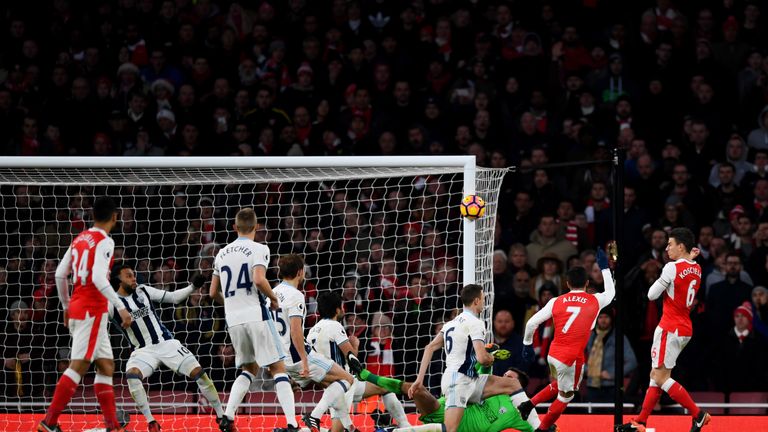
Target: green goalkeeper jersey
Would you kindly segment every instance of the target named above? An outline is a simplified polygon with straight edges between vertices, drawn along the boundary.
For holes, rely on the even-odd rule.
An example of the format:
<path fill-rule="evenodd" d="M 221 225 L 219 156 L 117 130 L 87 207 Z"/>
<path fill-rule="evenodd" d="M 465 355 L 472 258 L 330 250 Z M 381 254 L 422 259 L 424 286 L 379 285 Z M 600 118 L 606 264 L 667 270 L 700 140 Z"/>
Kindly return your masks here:
<path fill-rule="evenodd" d="M 525 432 L 533 432 L 533 428 L 521 418 L 519 411 L 515 408 L 509 396 L 499 395 L 487 399 L 477 404 L 469 404 L 466 408 L 457 432 L 500 432 L 507 429 L 514 429 Z M 445 397 L 439 398 L 440 408 L 432 413 L 420 416 L 419 420 L 425 423 L 443 423 L 445 411 Z"/>

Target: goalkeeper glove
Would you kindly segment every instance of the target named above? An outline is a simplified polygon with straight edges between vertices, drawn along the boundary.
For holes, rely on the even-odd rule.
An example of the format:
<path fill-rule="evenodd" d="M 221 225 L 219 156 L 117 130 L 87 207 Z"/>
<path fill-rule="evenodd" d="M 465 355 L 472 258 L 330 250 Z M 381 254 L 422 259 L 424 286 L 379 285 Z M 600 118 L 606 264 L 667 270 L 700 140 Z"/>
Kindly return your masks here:
<path fill-rule="evenodd" d="M 356 356 L 349 352 L 347 356 L 347 362 L 349 366 L 350 370 L 354 375 L 359 376 L 363 369 L 362 364 Z"/>
<path fill-rule="evenodd" d="M 604 250 L 600 247 L 598 247 L 596 257 L 596 261 L 598 264 L 601 270 L 604 270 L 609 268 L 609 263 L 608 258 Z"/>
<path fill-rule="evenodd" d="M 485 347 L 487 352 L 493 356 L 495 360 L 508 360 L 511 356 L 511 352 L 505 349 L 501 349 L 498 344 L 492 343 L 488 343 Z"/>
<path fill-rule="evenodd" d="M 195 289 L 197 289 L 201 287 L 205 284 L 206 280 L 206 279 L 203 275 L 199 274 L 193 278 L 192 285 L 193 285 Z"/>

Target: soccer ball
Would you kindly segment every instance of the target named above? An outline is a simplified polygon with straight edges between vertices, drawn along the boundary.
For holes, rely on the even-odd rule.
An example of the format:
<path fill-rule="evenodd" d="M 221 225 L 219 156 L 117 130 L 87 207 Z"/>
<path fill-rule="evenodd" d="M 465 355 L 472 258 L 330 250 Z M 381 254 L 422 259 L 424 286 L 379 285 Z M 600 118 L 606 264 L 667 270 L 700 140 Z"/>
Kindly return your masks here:
<path fill-rule="evenodd" d="M 468 195 L 464 197 L 461 203 L 460 208 L 461 215 L 466 218 L 473 220 L 483 216 L 485 213 L 485 208 L 486 204 L 484 200 L 479 196 L 475 195 Z"/>

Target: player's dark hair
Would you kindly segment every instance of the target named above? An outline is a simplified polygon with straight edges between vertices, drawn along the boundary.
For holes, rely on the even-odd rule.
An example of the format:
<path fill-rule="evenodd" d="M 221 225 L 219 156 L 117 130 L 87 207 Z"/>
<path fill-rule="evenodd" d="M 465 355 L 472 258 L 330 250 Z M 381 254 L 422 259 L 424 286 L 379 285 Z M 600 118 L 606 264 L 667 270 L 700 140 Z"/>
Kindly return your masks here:
<path fill-rule="evenodd" d="M 460 295 L 462 302 L 463 306 L 470 306 L 474 301 L 476 299 L 480 297 L 483 289 L 480 285 L 476 284 L 468 284 L 462 288 Z"/>
<path fill-rule="evenodd" d="M 580 289 L 585 288 L 589 280 L 587 272 L 585 268 L 581 266 L 577 266 L 568 270 L 566 274 L 566 280 L 570 287 L 573 288 Z"/>
<path fill-rule="evenodd" d="M 121 273 L 124 269 L 132 269 L 132 267 L 126 264 L 121 264 L 119 265 L 113 266 L 111 275 L 110 282 L 115 289 L 120 288 L 120 281 L 119 277 Z"/>
<path fill-rule="evenodd" d="M 527 387 L 529 383 L 529 376 L 525 372 L 520 369 L 513 366 L 508 368 L 508 371 L 512 371 L 516 373 L 518 376 L 518 381 L 520 382 L 522 389 L 528 388 Z"/>
<path fill-rule="evenodd" d="M 693 233 L 690 229 L 681 227 L 672 229 L 670 233 L 669 232 L 669 237 L 675 239 L 676 243 L 683 244 L 686 252 L 690 252 L 693 247 L 695 247 L 695 237 Z"/>
<path fill-rule="evenodd" d="M 337 309 L 342 308 L 342 300 L 338 293 L 334 292 L 324 292 L 319 294 L 317 298 L 318 312 L 321 318 L 328 319 L 332 319 L 335 317 Z"/>
<path fill-rule="evenodd" d="M 290 279 L 295 278 L 304 267 L 304 261 L 302 257 L 296 254 L 288 254 L 280 257 L 278 261 L 278 277 L 281 279 Z"/>
<path fill-rule="evenodd" d="M 107 222 L 111 221 L 113 216 L 117 211 L 117 207 L 114 201 L 110 198 L 106 196 L 103 196 L 96 199 L 93 204 L 93 218 L 95 222 Z"/>

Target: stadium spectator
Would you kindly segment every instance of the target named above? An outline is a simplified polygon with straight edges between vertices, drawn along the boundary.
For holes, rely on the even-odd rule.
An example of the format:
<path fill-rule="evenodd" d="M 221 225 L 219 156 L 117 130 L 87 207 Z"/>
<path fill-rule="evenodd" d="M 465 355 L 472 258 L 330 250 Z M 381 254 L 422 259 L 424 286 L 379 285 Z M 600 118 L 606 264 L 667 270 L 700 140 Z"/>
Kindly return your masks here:
<path fill-rule="evenodd" d="M 522 338 L 519 334 L 514 332 L 515 324 L 511 312 L 505 309 L 501 309 L 494 312 L 493 327 L 494 343 L 498 345 L 500 349 L 508 350 L 511 354 L 511 358 L 504 360 L 495 360 L 493 366 L 493 374 L 501 376 L 511 367 L 525 369 L 526 367 L 522 358 Z"/>
<path fill-rule="evenodd" d="M 559 233 L 557 222 L 553 215 L 545 215 L 540 218 L 538 228 L 530 237 L 530 242 L 527 246 L 528 258 L 529 265 L 536 266 L 539 260 L 548 252 L 554 254 L 561 262 L 565 262 L 572 255 L 577 253 L 576 248 Z"/>
<path fill-rule="evenodd" d="M 742 271 L 742 267 L 740 255 L 734 252 L 729 252 L 725 257 L 725 279 L 721 282 L 711 285 L 706 294 L 707 312 L 707 321 L 711 332 L 722 334 L 729 326 L 732 316 L 732 312 L 745 301 L 749 301 L 751 297 L 752 285 L 745 282 L 740 279 L 740 275 Z"/>
<path fill-rule="evenodd" d="M 614 399 L 615 377 L 615 352 L 616 336 L 613 325 L 613 310 L 604 310 L 598 315 L 595 328 L 593 330 L 586 348 L 587 355 L 585 377 L 585 381 L 587 388 L 587 400 L 594 402 L 610 402 Z M 623 351 L 624 355 L 624 364 L 623 368 L 625 376 L 631 376 L 637 366 L 637 360 L 628 338 L 624 335 Z"/>
<path fill-rule="evenodd" d="M 732 315 L 733 326 L 727 331 L 722 332 L 717 342 L 717 350 L 713 360 L 713 365 L 724 372 L 721 374 L 715 374 L 713 378 L 716 390 L 724 392 L 753 391 L 761 391 L 768 383 L 768 373 L 763 366 L 768 359 L 768 351 L 765 346 L 755 334 L 753 328 L 753 311 L 748 301 L 733 310 Z"/>

